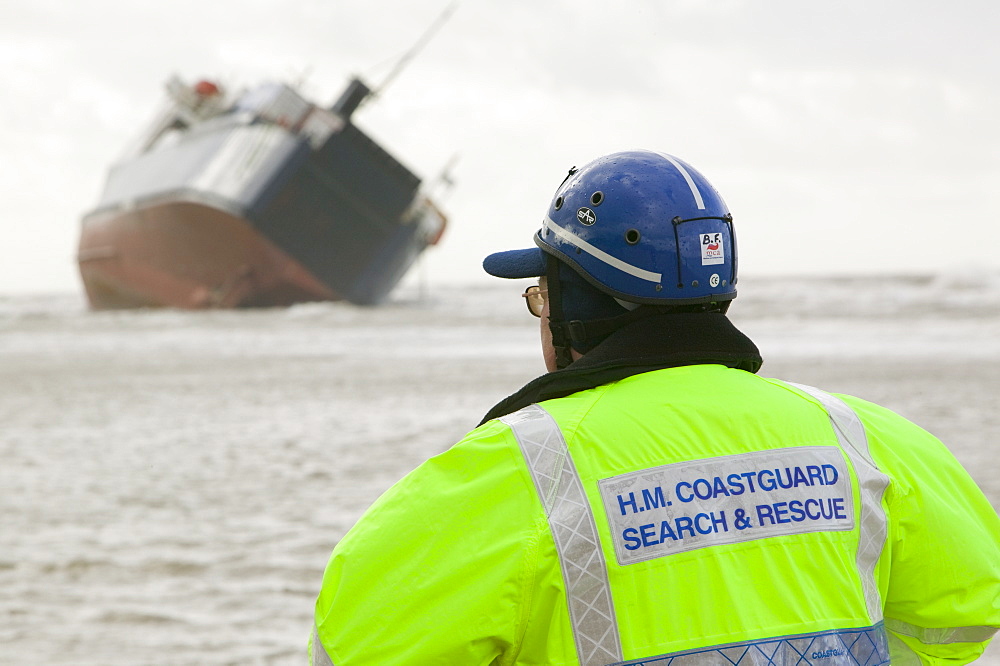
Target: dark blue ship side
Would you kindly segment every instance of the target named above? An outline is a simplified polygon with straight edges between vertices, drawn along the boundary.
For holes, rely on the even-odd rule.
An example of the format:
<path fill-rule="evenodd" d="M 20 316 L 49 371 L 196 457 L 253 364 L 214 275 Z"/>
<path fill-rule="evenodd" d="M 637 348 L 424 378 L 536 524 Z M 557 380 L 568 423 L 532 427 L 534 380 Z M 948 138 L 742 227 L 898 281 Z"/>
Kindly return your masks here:
<path fill-rule="evenodd" d="M 188 87 L 176 79 L 167 84 L 172 101 L 129 153 L 111 168 L 99 206 L 83 217 L 78 256 L 81 275 L 91 304 L 95 309 L 160 306 L 189 308 L 272 306 L 319 300 L 341 300 L 367 305 L 382 302 L 422 251 L 439 239 L 447 221 L 421 190 L 421 180 L 350 121 L 352 113 L 371 92 L 359 79 L 352 80 L 332 109 L 318 108 L 285 84 L 264 84 L 229 100 L 216 85 L 203 81 Z"/>

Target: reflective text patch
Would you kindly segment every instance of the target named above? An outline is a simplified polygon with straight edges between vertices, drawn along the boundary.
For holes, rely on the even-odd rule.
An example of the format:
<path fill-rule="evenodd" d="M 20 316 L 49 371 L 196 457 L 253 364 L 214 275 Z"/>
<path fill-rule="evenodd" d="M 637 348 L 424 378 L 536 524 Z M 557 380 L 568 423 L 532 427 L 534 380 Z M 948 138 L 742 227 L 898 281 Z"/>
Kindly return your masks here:
<path fill-rule="evenodd" d="M 848 469 L 839 447 L 816 446 L 789 448 L 749 453 L 671 464 L 621 475 L 598 481 L 608 520 L 618 563 L 625 565 L 698 548 L 775 536 L 820 531 L 852 530 L 854 526 L 852 487 Z"/>

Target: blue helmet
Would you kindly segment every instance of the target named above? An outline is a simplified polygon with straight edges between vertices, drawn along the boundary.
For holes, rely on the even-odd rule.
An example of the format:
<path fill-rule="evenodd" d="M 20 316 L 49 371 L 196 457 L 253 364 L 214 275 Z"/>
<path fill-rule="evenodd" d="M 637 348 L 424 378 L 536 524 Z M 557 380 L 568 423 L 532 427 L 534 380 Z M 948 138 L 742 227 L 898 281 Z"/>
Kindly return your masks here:
<path fill-rule="evenodd" d="M 598 158 L 580 169 L 572 168 L 553 197 L 540 230 L 534 236 L 536 248 L 495 253 L 485 258 L 483 268 L 492 275 L 508 278 L 549 277 L 549 325 L 560 369 L 571 363 L 570 347 L 584 354 L 617 329 L 635 320 L 662 312 L 726 312 L 730 301 L 736 297 L 737 253 L 731 213 L 715 189 L 698 171 L 675 157 L 663 153 L 639 150 L 614 153 Z"/>
<path fill-rule="evenodd" d="M 731 213 L 713 186 L 694 168 L 671 155 L 649 151 L 629 151 L 602 156 L 569 175 L 556 192 L 535 241 L 540 248 L 567 263 L 600 290 L 626 301 L 644 304 L 680 304 L 727 301 L 736 297 L 736 246 Z"/>
<path fill-rule="evenodd" d="M 570 172 L 553 197 L 540 230 L 534 237 L 537 247 L 570 266 L 598 290 L 632 304 L 673 305 L 726 302 L 736 297 L 737 253 L 731 213 L 717 191 L 697 170 L 674 156 L 652 151 L 637 150 L 608 154 Z M 483 263 L 488 273 L 503 277 L 526 277 L 543 274 L 544 263 L 537 250 L 522 250 L 494 254 Z"/>

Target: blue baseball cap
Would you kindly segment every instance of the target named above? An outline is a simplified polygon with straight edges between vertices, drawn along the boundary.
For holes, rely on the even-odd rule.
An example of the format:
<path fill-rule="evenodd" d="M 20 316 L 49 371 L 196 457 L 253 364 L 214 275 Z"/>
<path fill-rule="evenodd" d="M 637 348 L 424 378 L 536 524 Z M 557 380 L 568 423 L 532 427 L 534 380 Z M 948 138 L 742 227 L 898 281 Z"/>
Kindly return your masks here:
<path fill-rule="evenodd" d="M 546 269 L 546 254 L 538 247 L 524 249 L 503 251 L 491 254 L 483 260 L 483 268 L 489 274 L 496 277 L 512 279 L 539 277 L 545 275 Z"/>

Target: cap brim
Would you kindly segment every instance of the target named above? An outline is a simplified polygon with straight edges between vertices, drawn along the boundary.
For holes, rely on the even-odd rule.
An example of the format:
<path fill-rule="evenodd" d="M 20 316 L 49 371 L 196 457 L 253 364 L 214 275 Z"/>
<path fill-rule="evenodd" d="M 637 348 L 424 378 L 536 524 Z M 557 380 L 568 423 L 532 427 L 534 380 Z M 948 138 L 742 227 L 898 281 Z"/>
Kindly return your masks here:
<path fill-rule="evenodd" d="M 511 279 L 537 277 L 544 275 L 546 268 L 545 253 L 538 247 L 519 250 L 512 250 L 495 253 L 486 257 L 483 262 L 483 269 L 492 276 Z"/>

